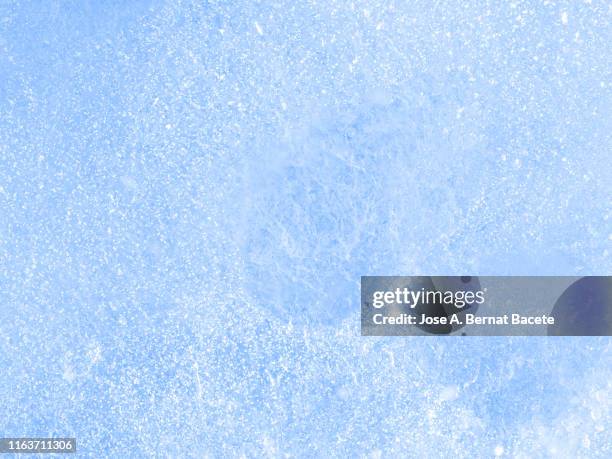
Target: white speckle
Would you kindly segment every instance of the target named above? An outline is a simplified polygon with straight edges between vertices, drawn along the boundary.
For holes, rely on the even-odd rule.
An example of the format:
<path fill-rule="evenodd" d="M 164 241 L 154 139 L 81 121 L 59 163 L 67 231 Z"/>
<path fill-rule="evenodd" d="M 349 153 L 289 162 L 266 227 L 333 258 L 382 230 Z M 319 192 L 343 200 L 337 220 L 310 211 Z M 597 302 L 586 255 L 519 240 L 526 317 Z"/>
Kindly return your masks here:
<path fill-rule="evenodd" d="M 166 124 L 165 127 L 167 129 L 171 129 L 173 127 L 172 124 Z"/>
<path fill-rule="evenodd" d="M 561 22 L 565 25 L 569 24 L 568 23 L 568 13 L 564 11 L 561 15 Z"/>
<path fill-rule="evenodd" d="M 196 382 L 196 395 L 197 399 L 202 399 L 202 394 L 203 394 L 201 381 L 199 373 L 199 366 L 197 362 L 193 362 L 193 366 Z"/>
<path fill-rule="evenodd" d="M 495 447 L 494 452 L 494 456 L 496 457 L 500 457 L 504 454 L 504 450 L 503 446 L 499 445 Z"/>
<path fill-rule="evenodd" d="M 344 401 L 348 400 L 350 396 L 350 392 L 347 386 L 342 386 L 337 392 L 337 397 Z"/>
<path fill-rule="evenodd" d="M 259 23 L 257 22 L 255 22 L 254 25 L 258 34 L 261 35 L 263 35 L 263 30 Z"/>
<path fill-rule="evenodd" d="M 72 367 L 68 365 L 66 365 L 64 369 L 63 378 L 67 382 L 71 383 L 75 380 L 76 375 Z"/>
<path fill-rule="evenodd" d="M 137 190 L 138 188 L 138 183 L 133 177 L 129 176 L 122 176 L 120 180 L 125 187 L 131 190 Z"/>
<path fill-rule="evenodd" d="M 443 389 L 440 394 L 438 400 L 441 402 L 446 402 L 456 400 L 459 396 L 459 390 L 457 386 L 448 386 L 444 388 Z"/>
<path fill-rule="evenodd" d="M 267 435 L 266 434 L 262 440 L 262 442 L 263 448 L 267 455 L 270 456 L 274 456 L 277 452 L 278 448 L 274 441 Z"/>
<path fill-rule="evenodd" d="M 376 30 L 381 30 L 383 27 L 384 23 L 382 22 L 378 22 L 376 26 Z"/>
<path fill-rule="evenodd" d="M 395 365 L 395 361 L 394 354 L 393 352 L 386 349 L 382 350 L 389 356 L 390 363 L 393 368 Z"/>
<path fill-rule="evenodd" d="M 91 349 L 87 352 L 87 354 L 91 362 L 95 364 L 96 363 L 100 361 L 102 357 L 102 353 L 101 348 L 97 345 Z"/>
<path fill-rule="evenodd" d="M 588 434 L 585 434 L 582 441 L 583 447 L 587 449 L 590 449 L 590 445 L 591 445 L 590 439 Z"/>

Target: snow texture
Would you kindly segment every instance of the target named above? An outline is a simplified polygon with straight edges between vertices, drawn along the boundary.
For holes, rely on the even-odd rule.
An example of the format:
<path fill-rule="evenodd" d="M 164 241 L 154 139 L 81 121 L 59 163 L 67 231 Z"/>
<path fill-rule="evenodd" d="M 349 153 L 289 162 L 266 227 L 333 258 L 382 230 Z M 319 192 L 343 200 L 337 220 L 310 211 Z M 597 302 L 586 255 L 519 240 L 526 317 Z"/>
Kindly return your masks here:
<path fill-rule="evenodd" d="M 0 1 L 0 435 L 5 436 L 76 436 L 80 457 L 612 457 L 610 338 L 364 338 L 359 336 L 359 280 L 361 275 L 612 275 L 611 191 L 612 187 L 612 5 L 604 0 L 494 2 L 485 0 L 345 1 L 34 1 Z"/>

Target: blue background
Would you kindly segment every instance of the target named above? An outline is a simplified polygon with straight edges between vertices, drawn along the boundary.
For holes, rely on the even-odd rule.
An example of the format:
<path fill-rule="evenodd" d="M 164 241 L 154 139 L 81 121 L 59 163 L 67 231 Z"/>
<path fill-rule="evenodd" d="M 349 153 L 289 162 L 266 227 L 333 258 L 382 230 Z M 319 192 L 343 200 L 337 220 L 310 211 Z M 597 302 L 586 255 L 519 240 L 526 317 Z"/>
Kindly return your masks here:
<path fill-rule="evenodd" d="M 466 338 L 462 339 L 366 338 L 359 337 L 359 276 L 364 275 L 583 275 L 612 273 L 611 187 L 612 183 L 612 9 L 607 1 L 538 2 L 446 1 L 201 1 L 90 1 L 0 2 L 0 433 L 4 436 L 77 436 L 80 456 L 105 457 L 285 457 L 612 457 L 610 338 Z"/>

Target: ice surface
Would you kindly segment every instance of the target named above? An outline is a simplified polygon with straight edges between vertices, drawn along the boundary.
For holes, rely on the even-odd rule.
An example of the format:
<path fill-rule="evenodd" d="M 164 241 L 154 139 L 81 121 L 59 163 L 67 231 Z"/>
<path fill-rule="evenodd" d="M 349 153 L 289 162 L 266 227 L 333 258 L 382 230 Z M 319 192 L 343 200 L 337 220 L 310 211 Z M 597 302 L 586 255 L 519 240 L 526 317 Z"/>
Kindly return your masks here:
<path fill-rule="evenodd" d="M 4 2 L 0 3 L 0 434 L 77 436 L 80 456 L 251 457 L 612 457 L 610 339 L 415 339 L 359 337 L 359 279 L 360 275 L 611 274 L 610 188 L 612 184 L 612 8 L 603 0 L 547 2 L 436 1 L 168 2 Z"/>

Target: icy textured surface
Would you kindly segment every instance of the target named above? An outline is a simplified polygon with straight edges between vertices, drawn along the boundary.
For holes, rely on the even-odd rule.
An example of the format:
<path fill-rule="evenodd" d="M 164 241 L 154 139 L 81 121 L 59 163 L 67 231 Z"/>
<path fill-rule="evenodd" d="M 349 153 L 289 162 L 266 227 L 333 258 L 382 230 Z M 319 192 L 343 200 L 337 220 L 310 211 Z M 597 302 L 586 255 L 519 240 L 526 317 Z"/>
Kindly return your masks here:
<path fill-rule="evenodd" d="M 126 2 L 94 1 L 0 2 L 0 434 L 77 436 L 81 455 L 117 457 L 163 456 L 446 457 L 612 457 L 610 339 L 361 339 L 357 322 L 360 274 L 449 275 L 474 274 L 611 274 L 612 104 L 612 12 L 609 1 L 595 0 L 553 2 L 427 1 Z"/>

